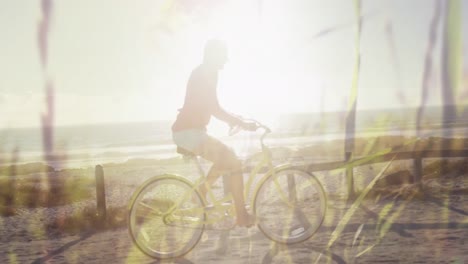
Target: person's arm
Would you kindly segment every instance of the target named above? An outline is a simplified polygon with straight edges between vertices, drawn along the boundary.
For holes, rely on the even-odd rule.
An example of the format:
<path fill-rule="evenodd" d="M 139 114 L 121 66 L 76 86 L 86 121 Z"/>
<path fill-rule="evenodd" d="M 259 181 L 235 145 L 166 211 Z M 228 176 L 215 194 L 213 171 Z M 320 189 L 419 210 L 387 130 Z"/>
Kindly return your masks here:
<path fill-rule="evenodd" d="M 216 86 L 217 80 L 216 76 L 214 80 L 214 85 L 211 90 L 207 95 L 206 102 L 211 113 L 214 117 L 227 123 L 232 127 L 236 126 L 240 126 L 244 129 L 253 130 L 253 128 L 256 125 L 250 122 L 246 122 L 240 117 L 228 112 L 221 107 L 218 100 Z"/>
<path fill-rule="evenodd" d="M 241 125 L 244 123 L 242 119 L 228 112 L 222 108 L 219 104 L 217 97 L 216 92 L 215 93 L 213 105 L 213 116 L 227 123 L 231 126 L 234 126 Z"/>

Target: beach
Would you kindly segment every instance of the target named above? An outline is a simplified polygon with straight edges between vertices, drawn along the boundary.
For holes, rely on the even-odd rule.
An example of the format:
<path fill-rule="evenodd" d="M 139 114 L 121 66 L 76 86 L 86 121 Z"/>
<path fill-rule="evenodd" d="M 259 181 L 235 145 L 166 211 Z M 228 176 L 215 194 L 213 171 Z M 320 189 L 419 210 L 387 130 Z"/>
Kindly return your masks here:
<path fill-rule="evenodd" d="M 417 194 L 411 184 L 393 187 L 398 195 L 376 198 L 346 200 L 344 173 L 316 172 L 316 176 L 323 184 L 328 196 L 328 208 L 324 222 L 318 232 L 305 242 L 288 246 L 275 243 L 264 236 L 258 228 L 235 228 L 229 232 L 206 230 L 200 242 L 184 257 L 161 263 L 373 263 L 463 263 L 468 261 L 466 246 L 468 242 L 468 195 L 464 192 L 468 185 L 467 173 L 449 173 L 438 177 L 428 176 L 424 179 L 424 198 Z M 169 171 L 182 175 L 193 175 L 195 167 L 182 161 L 166 162 L 166 166 L 156 165 L 151 160 L 104 165 L 107 208 L 121 208 L 107 217 L 115 217 L 113 226 L 102 228 L 90 226 L 71 231 L 59 227 L 55 219 L 66 218 L 75 212 L 96 207 L 95 197 L 75 203 L 49 208 L 20 208 L 14 216 L 2 217 L 0 263 L 160 263 L 141 252 L 132 242 L 125 224 L 125 209 L 133 193 L 142 182 L 151 177 Z M 359 180 L 356 187 L 363 188 L 369 184 L 384 164 L 355 168 L 355 175 Z M 80 170 L 62 171 L 69 177 L 83 177 L 94 178 L 94 167 Z M 409 162 L 399 161 L 392 164 L 393 168 L 412 171 Z M 88 188 L 94 191 L 95 185 L 89 184 Z M 220 190 L 220 182 L 215 189 Z"/>
<path fill-rule="evenodd" d="M 0 263 L 241 263 L 468 263 L 468 80 L 466 34 L 467 1 L 216 1 L 37 1 L 4 1 L 0 14 L 3 40 L 0 88 Z M 206 171 L 224 173 L 211 187 L 207 197 L 200 194 Z M 214 161 L 216 166 L 205 160 L 177 154 L 180 146 Z M 226 223 L 236 223 L 236 211 L 242 218 L 239 223 L 255 221 L 254 226 L 222 229 Z M 243 210 L 240 179 L 227 177 L 244 177 L 246 207 L 252 218 Z M 281 243 L 280 239 L 290 239 L 297 243 Z M 226 145 L 221 147 L 214 141 L 209 135 Z M 187 145 L 177 141 L 182 134 Z"/>
<path fill-rule="evenodd" d="M 40 159 L 40 138 L 35 130 L 22 130 L 26 138 L 36 138 L 30 148 L 22 147 L 18 153 L 4 153 L 7 158 L 0 168 L 1 196 L 0 263 L 160 263 L 143 253 L 133 244 L 127 228 L 128 205 L 133 194 L 142 183 L 155 176 L 167 173 L 179 175 L 194 183 L 198 175 L 196 166 L 176 154 L 168 136 L 167 125 L 139 124 L 140 132 L 133 134 L 124 133 L 130 126 L 104 126 L 105 131 L 96 135 L 91 132 L 102 127 L 63 128 L 58 130 L 58 135 L 69 139 L 69 144 L 55 160 L 30 162 L 27 158 L 27 153 L 36 153 L 35 160 Z M 354 185 L 356 196 L 348 200 L 345 169 L 312 172 L 323 185 L 328 198 L 326 215 L 322 225 L 310 239 L 294 245 L 286 245 L 272 242 L 257 228 L 235 228 L 229 232 L 206 229 L 199 243 L 183 257 L 162 263 L 374 263 L 378 262 L 401 263 L 463 263 L 468 261 L 468 254 L 465 250 L 468 237 L 468 172 L 465 159 L 453 158 L 448 166 L 439 163 L 444 159 L 427 159 L 423 160 L 422 190 L 412 181 L 414 170 L 412 158 L 405 160 L 388 160 L 354 168 Z M 285 125 L 286 129 L 272 134 L 266 143 L 271 147 L 274 166 L 289 162 L 306 170 L 311 164 L 343 161 L 344 155 L 345 135 L 338 133 L 308 135 L 300 131 L 303 127 Z M 452 129 L 455 139 L 442 138 L 443 130 L 426 130 L 424 137 L 414 137 L 414 131 L 359 131 L 354 141 L 354 158 L 370 159 L 386 153 L 408 151 L 440 150 L 447 147 L 463 150 L 468 144 L 464 136 L 466 128 Z M 244 159 L 244 164 L 248 169 L 261 159 L 258 133 L 225 138 Z M 96 165 L 101 165 L 104 173 L 105 195 L 107 214 L 104 220 L 97 214 Z M 223 191 L 220 179 L 213 188 L 219 194 Z M 202 160 L 202 167 L 207 171 L 211 163 Z"/>

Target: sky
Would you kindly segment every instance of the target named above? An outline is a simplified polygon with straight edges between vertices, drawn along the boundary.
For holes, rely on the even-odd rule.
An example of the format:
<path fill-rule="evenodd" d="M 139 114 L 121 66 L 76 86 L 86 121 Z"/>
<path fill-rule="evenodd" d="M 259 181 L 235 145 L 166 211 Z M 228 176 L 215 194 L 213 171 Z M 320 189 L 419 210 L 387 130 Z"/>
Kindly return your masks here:
<path fill-rule="evenodd" d="M 45 70 L 41 67 L 37 41 L 38 24 L 41 18 L 40 1 L 22 0 L 0 0 L 0 73 L 0 128 L 40 126 L 40 116 L 45 110 L 45 81 L 53 82 L 55 94 L 55 125 L 62 125 L 173 120 L 182 104 L 187 80 L 191 70 L 201 62 L 203 45 L 210 38 L 216 37 L 225 39 L 229 46 L 229 62 L 220 74 L 218 95 L 221 105 L 229 111 L 248 117 L 271 118 L 286 113 L 346 110 L 354 70 L 356 25 L 353 1 L 347 0 L 287 0 L 252 1 L 248 0 L 153 0 L 132 1 L 118 0 L 53 0 L 52 18 L 48 38 L 48 62 Z M 434 1 L 422 0 L 362 0 L 363 25 L 361 43 L 361 69 L 358 96 L 358 109 L 380 109 L 418 106 L 421 101 L 421 87 L 424 58 L 427 49 L 430 20 L 434 11 Z M 428 105 L 440 105 L 439 56 L 437 51 L 434 58 L 435 66 Z M 463 0 L 463 25 L 467 24 L 468 2 Z M 331 28 L 336 29 L 316 38 L 318 33 Z M 392 28 L 393 35 L 389 35 L 387 28 Z M 434 49 L 441 49 L 439 41 Z M 398 96 L 398 91 L 402 92 L 404 98 Z"/>

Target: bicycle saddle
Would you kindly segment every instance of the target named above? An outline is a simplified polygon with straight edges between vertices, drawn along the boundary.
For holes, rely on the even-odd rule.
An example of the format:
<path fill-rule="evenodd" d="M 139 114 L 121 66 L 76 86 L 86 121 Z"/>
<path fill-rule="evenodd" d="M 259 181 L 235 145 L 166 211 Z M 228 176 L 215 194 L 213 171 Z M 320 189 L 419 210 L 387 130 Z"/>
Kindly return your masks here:
<path fill-rule="evenodd" d="M 194 157 L 198 156 L 194 153 L 190 151 L 178 146 L 177 149 L 177 153 L 178 153 L 186 157 Z"/>

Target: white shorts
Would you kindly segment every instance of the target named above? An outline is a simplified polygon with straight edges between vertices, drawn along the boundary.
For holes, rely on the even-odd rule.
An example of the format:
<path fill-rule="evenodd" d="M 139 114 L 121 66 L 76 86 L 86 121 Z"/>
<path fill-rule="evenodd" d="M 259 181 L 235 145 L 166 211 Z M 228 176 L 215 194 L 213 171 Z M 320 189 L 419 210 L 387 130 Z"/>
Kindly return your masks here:
<path fill-rule="evenodd" d="M 172 134 L 174 143 L 178 146 L 186 150 L 193 152 L 205 141 L 208 136 L 204 130 L 194 129 L 190 129 L 188 130 L 184 130 L 175 132 Z"/>

